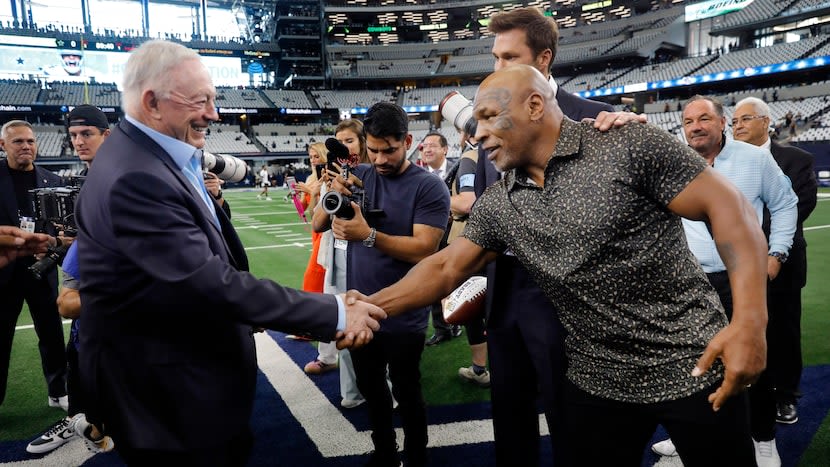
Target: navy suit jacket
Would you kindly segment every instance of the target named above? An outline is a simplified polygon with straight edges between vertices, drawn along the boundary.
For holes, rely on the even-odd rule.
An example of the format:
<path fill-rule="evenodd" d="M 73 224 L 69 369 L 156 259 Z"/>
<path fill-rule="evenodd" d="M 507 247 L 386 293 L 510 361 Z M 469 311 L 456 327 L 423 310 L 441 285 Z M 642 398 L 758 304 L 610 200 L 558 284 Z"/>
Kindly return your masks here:
<path fill-rule="evenodd" d="M 585 118 L 594 118 L 602 111 L 613 112 L 613 108 L 610 104 L 586 99 L 569 93 L 559 86 L 556 95 L 557 102 L 564 115 L 572 120 L 579 121 Z M 475 183 L 475 192 L 477 197 L 481 196 L 485 189 L 501 178 L 494 164 L 483 154 L 483 149 L 479 145 L 479 155 L 477 163 Z M 493 308 L 494 296 L 496 292 L 496 268 L 499 261 L 488 267 L 488 284 L 494 284 L 488 287 L 485 309 L 488 318 Z M 509 288 L 509 283 L 504 285 Z M 537 295 L 542 296 L 541 292 Z"/>
<path fill-rule="evenodd" d="M 0 225 L 16 226 L 20 226 L 19 209 L 17 200 L 9 171 L 8 162 L 5 158 L 0 161 Z M 48 170 L 35 165 L 36 179 L 36 188 L 57 187 L 64 185 L 63 179 L 54 173 Z M 11 279 L 11 275 L 15 270 L 14 266 L 0 269 L 0 286 L 5 284 Z M 46 275 L 50 278 L 54 275 L 54 281 L 57 285 L 57 273 L 55 268 Z M 52 235 L 56 233 L 51 226 L 45 226 L 48 233 Z"/>
<path fill-rule="evenodd" d="M 770 288 L 775 289 L 799 289 L 805 287 L 807 276 L 806 247 L 803 231 L 803 224 L 816 206 L 817 200 L 817 183 L 814 165 L 814 156 L 808 152 L 793 146 L 784 146 L 771 140 L 770 152 L 781 169 L 790 179 L 792 187 L 798 198 L 798 210 L 797 227 L 793 240 L 793 245 L 789 253 L 789 259 L 782 267 L 776 279 L 770 282 Z M 769 237 L 769 213 L 765 208 L 764 215 L 764 232 Z"/>
<path fill-rule="evenodd" d="M 247 431 L 254 397 L 256 376 L 256 355 L 251 326 L 259 326 L 331 340 L 336 333 L 337 307 L 334 296 L 301 292 L 246 273 L 247 258 L 235 231 L 221 209 L 215 209 L 221 224 L 221 232 L 203 200 L 163 149 L 138 128 L 123 119 L 101 147 L 84 184 L 77 204 L 82 311 L 80 362 L 82 380 L 94 419 L 104 422 L 116 441 L 132 448 L 192 452 L 223 443 Z"/>

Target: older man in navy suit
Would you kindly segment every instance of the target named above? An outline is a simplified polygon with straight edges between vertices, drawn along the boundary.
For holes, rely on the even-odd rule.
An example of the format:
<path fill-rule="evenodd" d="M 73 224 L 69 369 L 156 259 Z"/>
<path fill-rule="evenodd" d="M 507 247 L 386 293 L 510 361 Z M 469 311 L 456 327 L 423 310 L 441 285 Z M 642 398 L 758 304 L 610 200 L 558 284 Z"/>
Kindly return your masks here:
<path fill-rule="evenodd" d="M 798 199 L 797 209 L 798 213 L 796 230 L 788 257 L 782 262 L 777 258 L 770 258 L 770 267 L 778 272 L 775 277 L 771 276 L 768 291 L 769 322 L 767 331 L 768 345 L 768 367 L 776 393 L 777 419 L 779 423 L 792 424 L 798 420 L 797 403 L 801 374 L 803 368 L 801 350 L 801 289 L 806 285 L 807 273 L 806 243 L 803 231 L 803 224 L 817 205 L 817 184 L 813 155 L 797 147 L 782 145 L 768 138 L 771 119 L 769 105 L 754 96 L 738 101 L 732 119 L 732 128 L 734 138 L 769 150 L 776 162 L 791 182 Z M 769 237 L 770 220 L 769 214 L 765 209 L 764 230 Z"/>
<path fill-rule="evenodd" d="M 229 220 L 207 192 L 201 173 L 201 153 L 208 124 L 218 119 L 215 106 L 216 93 L 208 71 L 194 51 L 167 41 L 148 41 L 128 59 L 124 76 L 123 105 L 126 115 L 101 148 L 87 178 L 78 203 L 80 272 L 84 322 L 81 332 L 80 364 L 82 378 L 93 407 L 87 408 L 114 439 L 123 458 L 131 465 L 245 465 L 251 444 L 249 425 L 256 381 L 256 358 L 252 328 L 263 327 L 329 340 L 341 338 L 341 345 L 365 344 L 385 313 L 360 301 L 346 306 L 341 297 L 296 291 L 249 274 L 246 254 Z M 205 428 L 218 424 L 222 427 L 205 436 Z"/>

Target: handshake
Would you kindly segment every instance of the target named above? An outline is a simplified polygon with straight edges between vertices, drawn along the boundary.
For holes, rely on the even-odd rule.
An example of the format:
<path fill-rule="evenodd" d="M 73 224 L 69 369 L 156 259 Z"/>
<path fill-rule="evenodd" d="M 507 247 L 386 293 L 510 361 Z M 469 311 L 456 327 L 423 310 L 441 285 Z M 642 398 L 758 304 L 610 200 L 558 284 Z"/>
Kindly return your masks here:
<path fill-rule="evenodd" d="M 387 318 L 386 312 L 377 306 L 368 302 L 368 297 L 354 290 L 350 290 L 347 294 L 339 294 L 345 304 L 346 312 L 346 321 L 344 331 L 339 331 L 335 337 L 336 343 L 338 349 L 360 347 L 369 343 L 373 337 L 373 331 L 377 331 L 380 326 L 379 320 Z"/>
<path fill-rule="evenodd" d="M 0 269 L 13 261 L 17 258 L 46 252 L 48 247 L 54 246 L 55 240 L 51 237 L 45 234 L 37 233 L 31 233 L 16 227 L 10 226 L 0 226 Z"/>

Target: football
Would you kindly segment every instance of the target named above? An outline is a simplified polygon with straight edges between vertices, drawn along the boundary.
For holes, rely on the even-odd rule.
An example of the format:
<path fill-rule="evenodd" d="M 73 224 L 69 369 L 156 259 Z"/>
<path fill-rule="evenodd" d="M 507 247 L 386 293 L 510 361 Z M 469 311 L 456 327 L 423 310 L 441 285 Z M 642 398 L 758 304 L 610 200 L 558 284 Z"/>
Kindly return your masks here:
<path fill-rule="evenodd" d="M 449 295 L 444 304 L 444 317 L 446 322 L 452 324 L 465 324 L 473 320 L 482 316 L 484 309 L 487 281 L 486 277 L 478 276 L 473 276 L 466 281 Z"/>

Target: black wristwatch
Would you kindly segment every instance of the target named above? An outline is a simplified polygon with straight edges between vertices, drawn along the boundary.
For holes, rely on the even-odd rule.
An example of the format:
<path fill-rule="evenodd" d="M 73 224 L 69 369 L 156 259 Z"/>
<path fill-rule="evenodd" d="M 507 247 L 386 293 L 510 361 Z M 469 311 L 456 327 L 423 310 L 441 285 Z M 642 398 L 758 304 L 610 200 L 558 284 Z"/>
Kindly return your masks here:
<path fill-rule="evenodd" d="M 371 249 L 374 245 L 376 240 L 376 230 L 375 228 L 371 228 L 369 235 L 366 239 L 363 240 L 363 245 Z"/>
<path fill-rule="evenodd" d="M 222 190 L 220 188 L 218 192 L 215 196 L 212 197 L 217 200 L 218 200 L 222 198 L 223 194 Z"/>
<path fill-rule="evenodd" d="M 784 252 L 779 252 L 775 251 L 777 252 L 771 252 L 767 255 L 774 257 L 782 264 L 786 262 L 788 258 L 788 254 Z"/>

